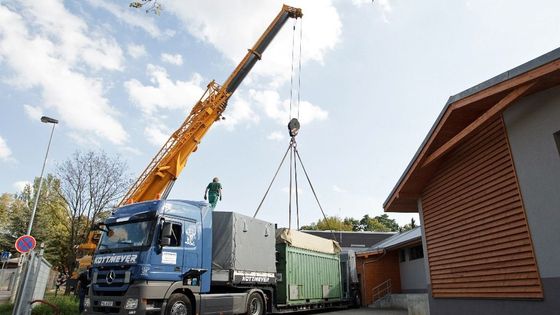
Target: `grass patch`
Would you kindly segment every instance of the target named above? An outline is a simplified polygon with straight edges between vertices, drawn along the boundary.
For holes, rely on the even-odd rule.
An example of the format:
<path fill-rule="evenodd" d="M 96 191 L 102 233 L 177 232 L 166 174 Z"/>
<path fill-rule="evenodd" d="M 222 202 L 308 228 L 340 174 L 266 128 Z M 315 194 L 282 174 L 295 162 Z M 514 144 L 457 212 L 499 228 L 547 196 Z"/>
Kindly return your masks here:
<path fill-rule="evenodd" d="M 57 297 L 51 296 L 46 296 L 45 300 L 50 303 L 58 306 L 61 312 L 61 315 L 73 315 L 78 314 L 78 306 L 79 302 L 76 296 L 70 295 L 66 296 L 62 295 L 58 295 Z M 39 304 L 33 308 L 32 315 L 50 315 L 54 313 L 51 307 L 43 304 Z"/>
<path fill-rule="evenodd" d="M 0 304 L 0 315 L 7 315 L 12 313 L 13 308 L 13 304 Z"/>
<path fill-rule="evenodd" d="M 78 314 L 78 305 L 79 303 L 78 298 L 72 295 L 67 296 L 61 295 L 54 297 L 54 295 L 46 294 L 45 300 L 50 303 L 58 306 L 61 312 L 60 315 L 74 315 Z M 32 315 L 50 315 L 54 314 L 53 310 L 50 306 L 42 304 L 36 303 L 32 311 Z M 0 315 L 11 315 L 13 310 L 13 304 L 0 304 Z"/>

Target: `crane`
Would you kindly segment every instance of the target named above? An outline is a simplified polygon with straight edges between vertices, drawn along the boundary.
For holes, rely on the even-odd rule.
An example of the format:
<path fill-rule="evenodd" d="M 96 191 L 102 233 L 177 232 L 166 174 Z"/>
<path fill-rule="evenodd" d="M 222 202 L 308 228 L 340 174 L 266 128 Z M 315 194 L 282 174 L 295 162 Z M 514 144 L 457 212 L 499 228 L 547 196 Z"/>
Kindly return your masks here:
<path fill-rule="evenodd" d="M 184 168 L 191 153 L 195 152 L 203 137 L 215 121 L 219 120 L 227 106 L 227 102 L 262 55 L 265 50 L 289 18 L 299 18 L 303 16 L 301 9 L 283 5 L 281 10 L 252 48 L 248 49 L 247 53 L 225 82 L 221 86 L 213 80 L 207 85 L 207 89 L 193 107 L 190 113 L 182 124 L 169 138 L 122 199 L 119 205 L 155 199 L 166 199 L 172 188 L 174 183 Z"/>

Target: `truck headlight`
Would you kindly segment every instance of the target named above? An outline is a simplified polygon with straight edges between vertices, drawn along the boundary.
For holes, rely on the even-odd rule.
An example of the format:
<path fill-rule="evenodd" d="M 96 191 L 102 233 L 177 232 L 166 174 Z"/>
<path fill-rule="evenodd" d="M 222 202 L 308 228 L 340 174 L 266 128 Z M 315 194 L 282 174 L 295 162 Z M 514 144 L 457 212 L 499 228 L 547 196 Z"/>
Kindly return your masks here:
<path fill-rule="evenodd" d="M 129 298 L 126 300 L 125 309 L 129 310 L 134 309 L 136 309 L 138 305 L 138 299 L 136 298 Z"/>
<path fill-rule="evenodd" d="M 90 307 L 90 299 L 89 297 L 85 297 L 84 300 L 84 307 Z"/>

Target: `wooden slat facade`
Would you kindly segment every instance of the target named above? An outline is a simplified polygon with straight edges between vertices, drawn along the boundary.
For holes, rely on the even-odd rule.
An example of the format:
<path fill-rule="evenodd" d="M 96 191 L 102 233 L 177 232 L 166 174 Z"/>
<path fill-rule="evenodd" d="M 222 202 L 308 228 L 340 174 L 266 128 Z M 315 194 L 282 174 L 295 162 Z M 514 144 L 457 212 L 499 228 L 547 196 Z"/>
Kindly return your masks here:
<path fill-rule="evenodd" d="M 449 153 L 422 193 L 422 206 L 433 297 L 494 298 L 517 298 L 524 299 L 543 298 L 543 292 L 519 188 L 502 118 L 500 117 L 478 131 Z"/>
<path fill-rule="evenodd" d="M 392 289 L 392 293 L 401 293 L 401 284 L 399 264 L 399 253 L 398 249 L 393 251 L 390 251 L 385 254 L 379 254 L 368 257 L 366 256 L 357 256 L 356 263 L 357 271 L 361 276 L 361 287 L 362 305 L 366 306 L 372 303 L 372 289 L 389 279 L 391 279 Z"/>

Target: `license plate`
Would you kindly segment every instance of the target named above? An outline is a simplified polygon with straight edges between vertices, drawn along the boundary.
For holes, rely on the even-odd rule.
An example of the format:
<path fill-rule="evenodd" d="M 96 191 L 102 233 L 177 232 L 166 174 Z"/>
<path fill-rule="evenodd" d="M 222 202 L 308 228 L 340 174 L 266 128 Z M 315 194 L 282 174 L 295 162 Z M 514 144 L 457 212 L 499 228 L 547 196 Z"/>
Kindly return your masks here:
<path fill-rule="evenodd" d="M 101 301 L 100 304 L 101 306 L 112 307 L 114 302 L 115 301 Z"/>

